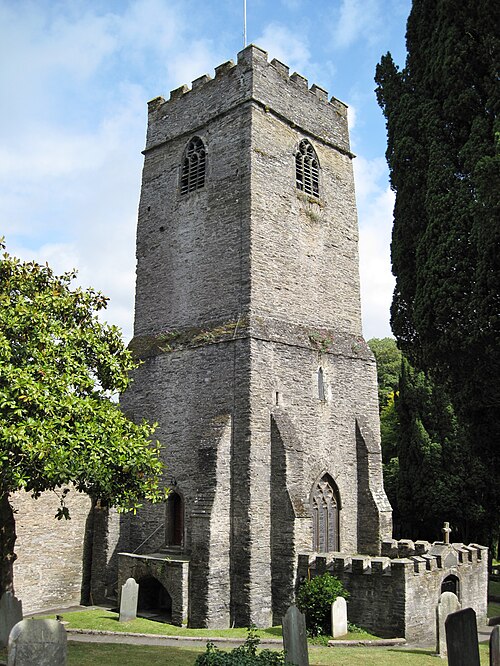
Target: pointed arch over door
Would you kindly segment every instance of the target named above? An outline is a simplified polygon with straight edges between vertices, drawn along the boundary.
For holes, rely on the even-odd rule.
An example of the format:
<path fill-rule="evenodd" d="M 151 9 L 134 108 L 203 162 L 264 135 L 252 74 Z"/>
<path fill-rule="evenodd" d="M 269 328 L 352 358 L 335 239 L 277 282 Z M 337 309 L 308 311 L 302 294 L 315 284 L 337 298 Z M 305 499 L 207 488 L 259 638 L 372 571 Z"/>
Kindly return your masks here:
<path fill-rule="evenodd" d="M 340 551 L 339 519 L 340 503 L 340 496 L 336 485 L 332 478 L 329 474 L 325 474 L 314 484 L 311 496 L 311 509 L 313 525 L 313 550 L 317 552 L 325 552 Z"/>

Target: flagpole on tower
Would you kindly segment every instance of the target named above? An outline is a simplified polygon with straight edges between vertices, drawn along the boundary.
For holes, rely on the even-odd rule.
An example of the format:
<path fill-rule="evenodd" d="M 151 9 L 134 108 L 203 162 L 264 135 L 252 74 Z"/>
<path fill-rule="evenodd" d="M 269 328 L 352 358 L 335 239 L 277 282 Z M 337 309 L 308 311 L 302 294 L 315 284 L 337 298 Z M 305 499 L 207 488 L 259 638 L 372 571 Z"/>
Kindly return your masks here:
<path fill-rule="evenodd" d="M 247 35 L 246 14 L 246 0 L 243 0 L 243 43 L 244 41 L 243 47 L 246 48 Z"/>

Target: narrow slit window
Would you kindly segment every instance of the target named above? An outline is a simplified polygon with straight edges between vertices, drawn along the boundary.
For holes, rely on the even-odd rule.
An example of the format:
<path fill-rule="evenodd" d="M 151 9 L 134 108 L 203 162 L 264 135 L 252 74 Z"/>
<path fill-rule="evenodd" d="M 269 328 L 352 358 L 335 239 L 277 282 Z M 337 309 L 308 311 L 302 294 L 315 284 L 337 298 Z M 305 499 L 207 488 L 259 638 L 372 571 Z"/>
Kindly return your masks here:
<path fill-rule="evenodd" d="M 185 151 L 182 164 L 180 193 L 184 195 L 190 192 L 203 188 L 205 184 L 206 166 L 206 151 L 202 140 L 198 137 L 193 137 L 189 142 Z"/>
<path fill-rule="evenodd" d="M 315 197 L 319 197 L 319 163 L 313 147 L 310 142 L 304 139 L 300 142 L 298 150 L 295 156 L 296 172 L 296 187 L 307 194 Z"/>

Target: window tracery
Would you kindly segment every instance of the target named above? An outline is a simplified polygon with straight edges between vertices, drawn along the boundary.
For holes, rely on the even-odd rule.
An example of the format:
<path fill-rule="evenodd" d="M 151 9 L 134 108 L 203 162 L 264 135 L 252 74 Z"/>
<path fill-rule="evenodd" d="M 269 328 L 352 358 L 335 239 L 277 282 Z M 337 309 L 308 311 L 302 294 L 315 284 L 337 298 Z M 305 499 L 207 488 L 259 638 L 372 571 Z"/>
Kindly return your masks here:
<path fill-rule="evenodd" d="M 295 155 L 296 175 L 296 187 L 307 194 L 315 197 L 319 197 L 319 164 L 317 156 L 313 147 L 308 140 L 305 139 L 300 142 L 298 150 Z"/>
<path fill-rule="evenodd" d="M 202 140 L 196 136 L 190 140 L 185 150 L 182 165 L 180 190 L 182 195 L 203 188 L 205 184 L 206 164 L 206 151 Z"/>
<path fill-rule="evenodd" d="M 338 493 L 330 476 L 326 473 L 316 484 L 313 490 L 311 501 L 311 507 L 313 526 L 313 550 L 317 552 L 331 552 L 340 550 L 339 527 L 339 514 L 340 502 Z"/>

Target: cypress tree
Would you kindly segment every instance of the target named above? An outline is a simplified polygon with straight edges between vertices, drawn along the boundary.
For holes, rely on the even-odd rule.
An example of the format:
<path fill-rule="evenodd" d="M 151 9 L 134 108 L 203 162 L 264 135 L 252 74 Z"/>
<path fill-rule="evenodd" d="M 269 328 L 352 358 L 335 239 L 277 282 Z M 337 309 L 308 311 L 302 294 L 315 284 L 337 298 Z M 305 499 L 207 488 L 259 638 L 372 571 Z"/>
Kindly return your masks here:
<path fill-rule="evenodd" d="M 414 366 L 431 373 L 439 384 L 446 387 L 479 468 L 483 460 L 490 471 L 487 479 L 483 479 L 487 516 L 478 516 L 475 538 L 490 541 L 497 537 L 500 511 L 500 391 L 498 379 L 500 375 L 500 137 L 498 67 L 500 59 L 500 5 L 485 0 L 414 0 L 407 26 L 407 60 L 401 72 L 388 54 L 382 58 L 376 72 L 377 96 L 387 122 L 388 141 L 387 158 L 396 198 L 391 252 L 396 284 L 391 312 L 392 328 L 401 349 Z"/>

